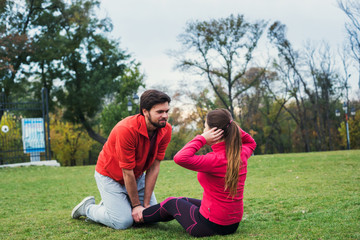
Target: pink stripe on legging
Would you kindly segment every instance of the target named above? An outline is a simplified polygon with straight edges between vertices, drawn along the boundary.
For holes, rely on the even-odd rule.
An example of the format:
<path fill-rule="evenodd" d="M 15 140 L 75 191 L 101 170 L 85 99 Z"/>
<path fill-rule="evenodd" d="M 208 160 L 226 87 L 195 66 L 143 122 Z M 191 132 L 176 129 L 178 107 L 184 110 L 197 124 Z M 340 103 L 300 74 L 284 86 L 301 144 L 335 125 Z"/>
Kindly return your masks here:
<path fill-rule="evenodd" d="M 194 205 L 192 205 L 190 209 L 190 216 L 191 218 L 194 223 L 187 228 L 186 230 L 191 236 L 191 232 L 193 228 L 197 225 L 197 223 L 194 216 L 194 212 L 197 207 Z"/>

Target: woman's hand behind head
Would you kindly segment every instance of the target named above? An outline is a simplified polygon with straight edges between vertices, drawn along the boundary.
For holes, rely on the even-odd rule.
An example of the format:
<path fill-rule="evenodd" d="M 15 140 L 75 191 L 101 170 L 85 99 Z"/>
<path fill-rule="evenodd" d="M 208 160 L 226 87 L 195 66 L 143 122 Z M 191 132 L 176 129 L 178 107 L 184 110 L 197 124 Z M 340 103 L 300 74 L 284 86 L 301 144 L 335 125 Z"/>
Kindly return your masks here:
<path fill-rule="evenodd" d="M 221 129 L 218 129 L 216 127 L 209 129 L 210 130 L 205 129 L 202 135 L 206 140 L 206 144 L 211 146 L 212 145 L 216 143 L 223 138 L 223 132 L 225 132 Z"/>

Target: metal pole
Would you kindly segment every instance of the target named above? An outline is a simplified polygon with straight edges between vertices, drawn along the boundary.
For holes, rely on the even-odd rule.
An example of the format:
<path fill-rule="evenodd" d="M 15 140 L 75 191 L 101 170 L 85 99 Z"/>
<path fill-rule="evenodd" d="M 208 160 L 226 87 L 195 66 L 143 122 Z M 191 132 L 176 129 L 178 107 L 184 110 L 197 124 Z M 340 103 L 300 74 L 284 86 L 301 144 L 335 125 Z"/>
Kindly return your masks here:
<path fill-rule="evenodd" d="M 46 91 L 46 113 L 47 125 L 48 141 L 48 152 L 49 160 L 51 160 L 51 153 L 50 136 L 50 128 L 49 111 L 49 102 L 48 95 L 48 91 L 45 87 Z"/>
<path fill-rule="evenodd" d="M 346 124 L 347 141 L 347 149 L 350 150 L 350 143 L 349 132 L 348 119 L 347 110 L 345 110 Z"/>
<path fill-rule="evenodd" d="M 48 100 L 48 95 L 47 90 L 44 86 L 41 91 L 42 95 L 42 106 L 44 125 L 44 132 L 45 150 L 45 156 L 47 159 L 45 160 L 51 160 L 51 155 L 50 136 L 50 131 L 49 124 L 50 126 L 49 119 Z M 46 121 L 46 125 L 45 123 Z"/>
<path fill-rule="evenodd" d="M 5 108 L 5 95 L 4 90 L 3 88 L 1 93 L 0 91 L 0 121 L 1 121 Z"/>
<path fill-rule="evenodd" d="M 44 97 L 45 92 L 45 88 L 42 88 L 41 91 L 42 107 L 42 114 L 43 122 L 44 136 L 45 152 L 45 160 L 49 160 L 47 154 L 46 137 L 46 132 L 45 128 L 46 130 L 45 119 L 45 95 Z"/>

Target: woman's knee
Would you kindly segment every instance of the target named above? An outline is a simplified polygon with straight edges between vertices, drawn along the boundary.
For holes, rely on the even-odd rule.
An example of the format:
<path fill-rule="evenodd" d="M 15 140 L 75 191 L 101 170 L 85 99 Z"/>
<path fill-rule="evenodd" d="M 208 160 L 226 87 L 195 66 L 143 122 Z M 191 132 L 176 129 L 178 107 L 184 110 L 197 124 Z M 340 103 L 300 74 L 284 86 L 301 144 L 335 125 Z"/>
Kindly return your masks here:
<path fill-rule="evenodd" d="M 160 204 L 161 207 L 164 207 L 162 206 L 172 200 L 177 200 L 177 198 L 175 197 L 169 197 L 167 198 L 162 202 Z"/>
<path fill-rule="evenodd" d="M 167 198 L 163 201 L 167 201 L 166 202 L 170 200 L 177 199 L 177 197 L 171 197 L 173 196 Z"/>

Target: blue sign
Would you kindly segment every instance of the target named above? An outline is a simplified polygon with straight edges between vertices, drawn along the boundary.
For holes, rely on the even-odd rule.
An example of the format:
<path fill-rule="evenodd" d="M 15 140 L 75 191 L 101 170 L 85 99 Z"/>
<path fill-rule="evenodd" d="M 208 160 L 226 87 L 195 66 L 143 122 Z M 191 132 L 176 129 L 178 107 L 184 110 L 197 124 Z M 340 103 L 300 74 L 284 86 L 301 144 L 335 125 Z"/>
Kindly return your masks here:
<path fill-rule="evenodd" d="M 28 153 L 45 152 L 45 148 L 44 129 L 44 122 L 42 118 L 24 118 L 26 119 L 22 119 L 22 137 L 23 143 L 24 153 Z"/>

